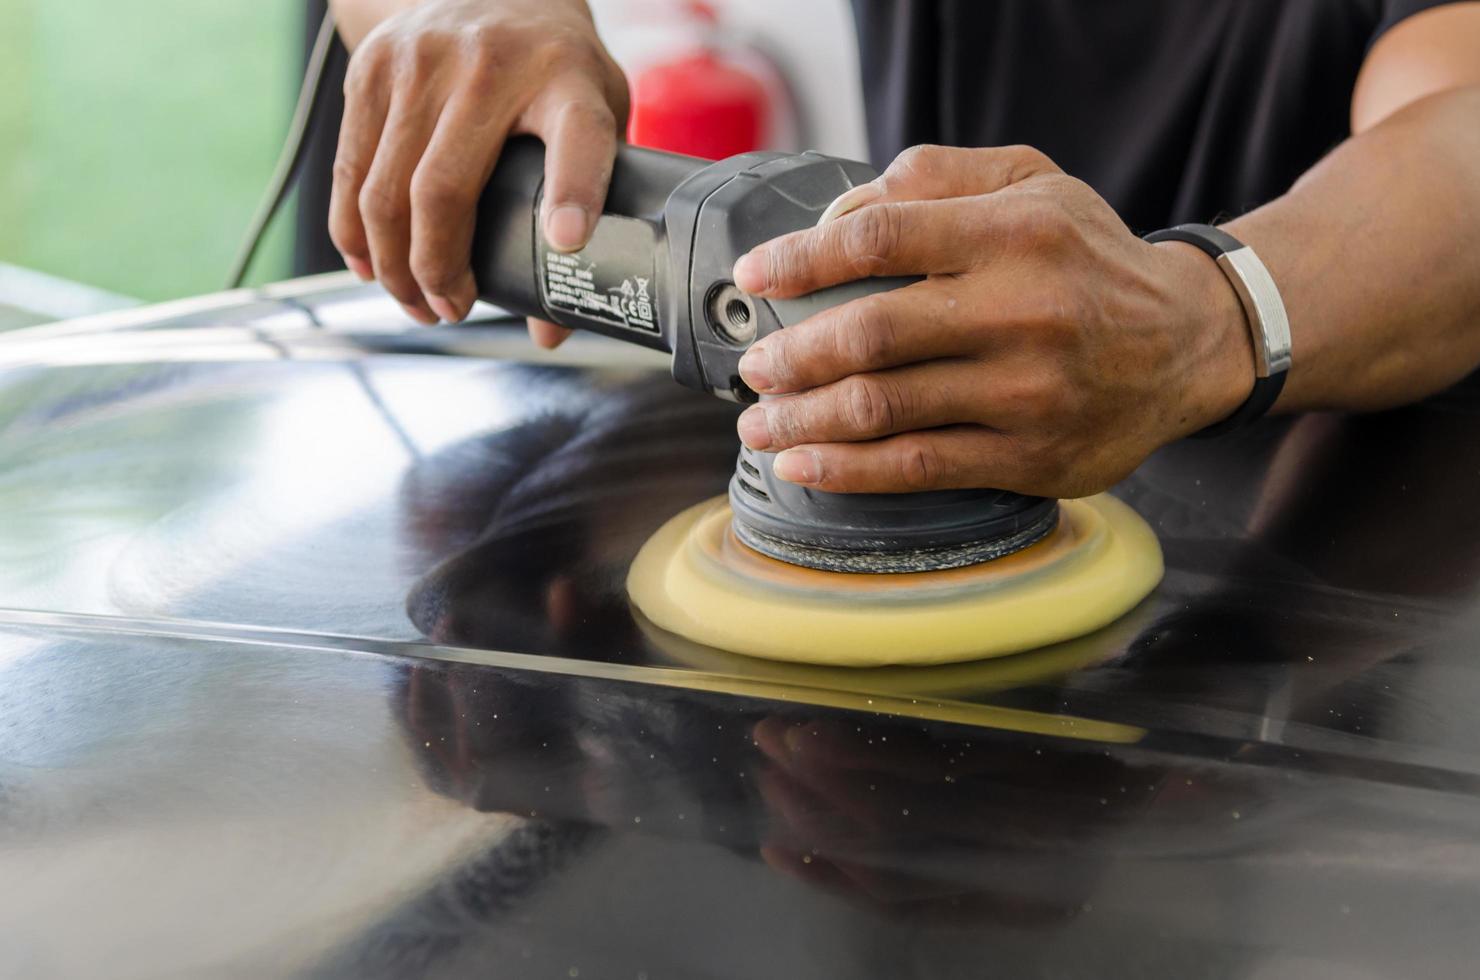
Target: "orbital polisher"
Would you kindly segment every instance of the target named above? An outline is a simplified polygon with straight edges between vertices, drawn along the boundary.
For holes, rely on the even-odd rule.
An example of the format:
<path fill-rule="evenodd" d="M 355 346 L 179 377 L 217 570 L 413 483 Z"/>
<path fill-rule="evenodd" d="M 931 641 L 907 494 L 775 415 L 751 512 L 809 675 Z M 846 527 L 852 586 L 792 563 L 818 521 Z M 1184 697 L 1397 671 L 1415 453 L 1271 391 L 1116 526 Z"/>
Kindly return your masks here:
<path fill-rule="evenodd" d="M 991 489 L 885 494 L 837 494 L 794 485 L 774 477 L 772 454 L 741 448 L 726 500 L 705 504 L 677 516 L 638 554 L 629 583 L 635 602 L 659 625 L 702 642 L 760 656 L 849 664 L 932 663 L 1005 653 L 1068 638 L 1106 624 L 1139 601 L 1160 580 L 1161 558 L 1154 536 L 1133 512 L 1109 496 L 1064 502 Z M 752 248 L 783 234 L 816 224 L 833 199 L 878 174 L 866 164 L 813 153 L 749 152 L 717 163 L 625 145 L 617 154 L 605 207 L 584 250 L 566 254 L 548 247 L 538 227 L 544 167 L 544 147 L 531 137 L 510 140 L 479 203 L 472 264 L 481 297 L 505 309 L 661 351 L 671 357 L 673 378 L 682 385 L 741 403 L 758 399 L 738 375 L 739 358 L 754 341 L 832 307 L 915 280 L 873 277 L 786 301 L 746 295 L 730 279 L 734 262 Z M 811 625 L 809 640 L 761 639 L 754 623 L 793 615 Z"/>

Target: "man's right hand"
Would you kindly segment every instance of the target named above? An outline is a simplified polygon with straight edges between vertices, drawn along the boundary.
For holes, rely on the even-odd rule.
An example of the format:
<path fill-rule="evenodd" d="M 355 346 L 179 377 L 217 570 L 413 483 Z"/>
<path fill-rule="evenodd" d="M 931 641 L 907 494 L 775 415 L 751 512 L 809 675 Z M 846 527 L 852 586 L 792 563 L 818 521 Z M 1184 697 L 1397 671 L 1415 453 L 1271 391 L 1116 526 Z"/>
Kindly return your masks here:
<path fill-rule="evenodd" d="M 329 224 L 331 236 L 349 267 L 363 279 L 375 278 L 421 323 L 462 320 L 477 297 L 469 260 L 476 205 L 508 135 L 528 132 L 541 138 L 547 146 L 545 190 L 539 224 L 552 247 L 569 252 L 583 247 L 601 210 L 629 100 L 626 79 L 599 40 L 584 0 L 425 0 L 384 19 L 355 46 L 345 84 L 345 110 L 335 165 Z M 553 324 L 531 320 L 531 334 L 541 346 L 555 347 L 569 332 Z M 337 0 L 339 14 L 368 14 L 376 0 Z"/>

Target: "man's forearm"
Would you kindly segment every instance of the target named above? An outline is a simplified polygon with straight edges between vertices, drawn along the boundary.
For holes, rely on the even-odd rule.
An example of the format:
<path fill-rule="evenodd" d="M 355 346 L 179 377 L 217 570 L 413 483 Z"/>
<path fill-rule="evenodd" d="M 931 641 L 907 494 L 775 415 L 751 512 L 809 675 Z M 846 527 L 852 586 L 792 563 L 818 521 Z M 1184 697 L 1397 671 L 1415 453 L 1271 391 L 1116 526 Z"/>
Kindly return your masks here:
<path fill-rule="evenodd" d="M 1452 384 L 1480 366 L 1480 119 L 1480 86 L 1453 90 L 1416 102 L 1342 145 L 1300 179 L 1288 194 L 1228 224 L 1230 232 L 1255 248 L 1280 286 L 1292 327 L 1294 363 L 1279 409 L 1289 411 L 1320 409 L 1372 410 L 1416 400 Z"/>

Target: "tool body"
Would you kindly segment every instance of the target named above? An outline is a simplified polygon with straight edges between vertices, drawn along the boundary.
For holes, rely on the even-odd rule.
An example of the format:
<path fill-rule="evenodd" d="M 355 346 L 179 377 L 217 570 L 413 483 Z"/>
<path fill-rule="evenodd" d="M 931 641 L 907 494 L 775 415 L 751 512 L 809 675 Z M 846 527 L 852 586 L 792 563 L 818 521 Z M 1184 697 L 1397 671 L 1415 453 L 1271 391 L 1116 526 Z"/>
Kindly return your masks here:
<path fill-rule="evenodd" d="M 747 296 L 731 280 L 732 264 L 750 249 L 781 234 L 813 225 L 837 195 L 878 175 L 869 165 L 816 154 L 748 153 L 716 163 L 628 146 L 617 154 L 606 204 L 586 248 L 568 255 L 549 248 L 538 228 L 545 151 L 538 141 L 523 136 L 509 142 L 479 204 L 472 265 L 482 297 L 508 310 L 648 347 L 671 354 L 673 378 L 685 386 L 744 403 L 758 399 L 739 377 L 738 359 L 754 341 L 837 305 L 915 280 L 873 278 L 824 289 L 796 299 L 774 300 Z M 904 494 L 840 494 L 817 491 L 781 481 L 772 472 L 773 455 L 742 449 L 729 493 L 736 536 L 755 550 L 793 564 L 842 572 L 910 572 L 966 566 L 1006 555 L 1040 540 L 1057 526 L 1058 502 L 995 490 L 936 491 Z"/>

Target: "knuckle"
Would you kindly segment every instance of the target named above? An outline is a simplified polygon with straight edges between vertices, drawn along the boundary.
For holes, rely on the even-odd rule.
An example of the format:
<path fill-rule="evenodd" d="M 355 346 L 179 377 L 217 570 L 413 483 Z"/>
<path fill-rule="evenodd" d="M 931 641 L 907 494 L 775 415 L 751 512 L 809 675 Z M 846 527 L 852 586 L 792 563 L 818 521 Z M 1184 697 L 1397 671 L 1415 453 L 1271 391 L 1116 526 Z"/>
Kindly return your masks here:
<path fill-rule="evenodd" d="M 928 175 L 941 163 L 945 151 L 943 147 L 931 144 L 919 144 L 907 148 L 898 155 L 886 170 L 885 176 L 891 179 L 906 179 Z"/>
<path fill-rule="evenodd" d="M 332 167 L 332 181 L 346 189 L 358 189 L 364 177 L 364 169 L 358 162 L 340 153 L 336 158 Z"/>
<path fill-rule="evenodd" d="M 766 421 L 773 439 L 783 446 L 797 445 L 804 440 L 808 428 L 805 416 L 806 398 L 791 398 L 770 401 L 766 410 Z"/>
<path fill-rule="evenodd" d="M 1038 246 L 1045 246 L 1057 243 L 1062 237 L 1065 230 L 1064 214 L 1062 210 L 1050 204 L 1041 202 L 1025 210 L 1023 232 L 1032 243 Z"/>
<path fill-rule="evenodd" d="M 901 446 L 897 459 L 897 474 L 900 484 L 910 490 L 925 490 L 941 486 L 947 475 L 939 452 L 929 440 L 922 438 L 906 440 Z"/>
<path fill-rule="evenodd" d="M 360 192 L 358 200 L 361 213 L 367 222 L 383 225 L 392 225 L 404 222 L 408 215 L 409 202 L 401 195 L 383 183 L 372 179 L 365 182 Z"/>
<path fill-rule="evenodd" d="M 886 258 L 895 252 L 900 238 L 903 211 L 897 204 L 890 202 L 868 207 L 856 212 L 844 224 L 842 250 L 857 274 L 864 277 L 872 275 L 880 269 Z"/>
<path fill-rule="evenodd" d="M 616 117 L 611 108 L 604 102 L 594 99 L 573 99 L 565 103 L 557 112 L 560 125 L 591 131 L 610 131 L 616 129 Z"/>
<path fill-rule="evenodd" d="M 1088 354 L 1089 324 L 1105 320 L 1093 312 L 1094 300 L 1080 296 L 1071 287 L 1055 291 L 1042 305 L 1039 322 L 1042 349 L 1054 358 L 1051 363 L 1072 365 L 1079 356 Z"/>
<path fill-rule="evenodd" d="M 854 376 L 843 382 L 839 407 L 844 422 L 851 429 L 864 435 L 879 435 L 892 432 L 901 414 L 897 386 L 887 384 L 877 377 L 865 376 Z"/>
<path fill-rule="evenodd" d="M 1067 214 L 1062 208 L 1050 201 L 1029 198 L 1024 200 L 1009 221 L 1010 237 L 1021 246 L 1032 251 L 1053 251 L 1065 244 L 1071 229 Z"/>
<path fill-rule="evenodd" d="M 377 83 L 379 78 L 393 59 L 394 53 L 393 45 L 381 36 L 371 36 L 359 45 L 348 62 L 345 79 L 345 93 L 352 96 L 362 93 L 367 87 Z"/>
<path fill-rule="evenodd" d="M 1059 173 L 1052 173 L 1036 177 L 1034 183 L 1041 193 L 1052 197 L 1057 200 L 1071 199 L 1088 191 L 1094 193 L 1085 182 L 1067 174 Z"/>
<path fill-rule="evenodd" d="M 445 51 L 445 42 L 440 34 L 430 32 L 418 34 L 399 45 L 395 58 L 397 73 L 414 83 L 424 80 L 430 76 L 444 57 Z"/>
<path fill-rule="evenodd" d="M 1061 403 L 1058 393 L 1052 386 L 1042 379 L 1032 379 L 1013 387 L 1007 397 L 1015 413 L 1028 423 L 1039 428 L 1058 413 Z"/>
<path fill-rule="evenodd" d="M 494 61 L 503 61 L 503 53 L 509 37 L 509 31 L 504 23 L 497 21 L 482 21 L 462 27 L 460 41 L 465 52 L 476 60 L 490 59 Z"/>
<path fill-rule="evenodd" d="M 1035 357 L 1034 363 L 1022 366 L 1020 370 L 1008 383 L 1010 390 L 1016 393 L 1032 384 L 1034 375 L 1045 361 L 1069 350 L 1070 321 L 1064 317 L 1064 302 L 1049 289 L 1039 289 L 1017 297 L 1011 311 L 1005 314 L 1001 326 L 1004 336 L 1009 336 Z"/>
<path fill-rule="evenodd" d="M 898 326 L 892 307 L 886 303 L 875 303 L 870 305 L 864 317 L 864 328 L 861 332 L 864 348 L 863 353 L 867 363 L 879 365 L 893 364 L 900 347 Z"/>
<path fill-rule="evenodd" d="M 365 62 L 360 60 L 363 56 L 363 52 L 357 52 L 350 61 L 346 69 L 342 90 L 343 96 L 347 105 L 353 105 L 358 99 L 362 98 L 373 83 L 374 77 L 377 73 L 366 67 Z"/>
<path fill-rule="evenodd" d="M 1004 148 L 1003 152 L 1010 162 L 1012 181 L 1020 180 L 1033 175 L 1048 172 L 1057 172 L 1058 168 L 1048 156 L 1034 147 L 1026 145 L 1012 145 Z"/>
<path fill-rule="evenodd" d="M 500 48 L 489 46 L 470 47 L 466 57 L 467 70 L 462 82 L 463 89 L 472 92 L 489 92 L 497 87 L 508 72 L 506 56 Z"/>
<path fill-rule="evenodd" d="M 472 195 L 464 183 L 436 168 L 421 168 L 413 177 L 410 190 L 410 200 L 413 210 L 427 215 L 443 219 L 461 212 L 471 204 Z"/>
<path fill-rule="evenodd" d="M 844 318 L 835 334 L 835 355 L 844 365 L 856 365 L 870 369 L 892 364 L 898 345 L 897 331 L 893 314 L 887 304 L 881 303 L 858 304 L 854 311 Z"/>
<path fill-rule="evenodd" d="M 810 280 L 808 254 L 808 250 L 800 239 L 786 239 L 766 251 L 766 289 L 772 289 L 783 283 L 792 284 L 807 284 Z"/>
<path fill-rule="evenodd" d="M 770 371 L 772 383 L 779 385 L 786 385 L 792 383 L 796 376 L 796 372 L 790 345 L 783 331 L 764 342 L 763 348 Z"/>
<path fill-rule="evenodd" d="M 574 31 L 556 31 L 545 37 L 539 45 L 537 56 L 538 63 L 547 70 L 552 72 L 562 69 L 589 64 L 593 55 L 592 46 L 587 38 Z"/>

